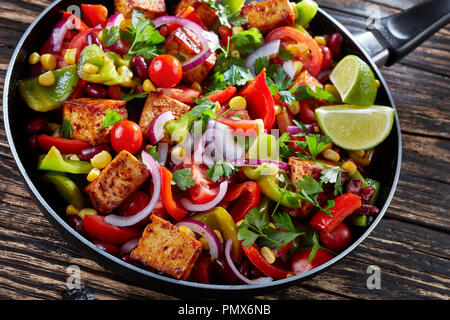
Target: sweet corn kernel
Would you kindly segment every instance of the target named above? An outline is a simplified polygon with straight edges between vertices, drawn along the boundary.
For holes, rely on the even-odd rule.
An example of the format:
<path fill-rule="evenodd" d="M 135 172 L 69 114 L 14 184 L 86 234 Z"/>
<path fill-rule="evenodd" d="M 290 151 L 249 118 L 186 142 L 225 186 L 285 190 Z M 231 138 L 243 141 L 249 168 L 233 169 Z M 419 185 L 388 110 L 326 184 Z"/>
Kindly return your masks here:
<path fill-rule="evenodd" d="M 256 119 L 255 122 L 256 120 L 257 128 L 257 135 L 263 134 L 265 130 L 264 123 L 262 119 Z"/>
<path fill-rule="evenodd" d="M 241 27 L 232 27 L 232 31 L 233 35 L 237 34 L 245 30 Z"/>
<path fill-rule="evenodd" d="M 66 214 L 69 215 L 78 215 L 80 211 L 80 210 L 76 208 L 76 207 L 72 205 L 68 205 L 66 208 Z"/>
<path fill-rule="evenodd" d="M 342 169 L 347 170 L 350 176 L 351 176 L 356 172 L 357 168 L 355 164 L 351 161 L 345 161 L 341 166 Z"/>
<path fill-rule="evenodd" d="M 326 145 L 325 146 L 324 151 L 332 148 L 334 146 L 332 145 L 334 144 L 330 143 Z"/>
<path fill-rule="evenodd" d="M 241 96 L 235 96 L 230 100 L 229 105 L 233 110 L 245 110 L 247 105 L 247 102 L 245 98 Z"/>
<path fill-rule="evenodd" d="M 133 72 L 126 66 L 120 66 L 117 70 L 117 71 L 119 74 L 120 75 L 130 79 L 133 77 Z"/>
<path fill-rule="evenodd" d="M 49 131 L 53 133 L 56 131 L 58 131 L 61 127 L 61 125 L 57 123 L 49 122 L 48 125 Z"/>
<path fill-rule="evenodd" d="M 89 74 L 95 74 L 99 71 L 99 67 L 95 65 L 90 63 L 87 63 L 83 65 L 83 71 Z"/>
<path fill-rule="evenodd" d="M 281 114 L 280 113 L 282 109 L 283 108 L 279 105 L 274 105 L 274 107 L 275 115 Z"/>
<path fill-rule="evenodd" d="M 354 154 L 359 157 L 363 157 L 365 155 L 365 151 L 363 150 L 356 150 L 355 149 Z"/>
<path fill-rule="evenodd" d="M 215 105 L 216 105 L 215 110 L 215 112 L 218 112 L 221 108 L 221 106 L 219 102 L 216 102 Z"/>
<path fill-rule="evenodd" d="M 57 62 L 55 56 L 51 54 L 45 54 L 41 56 L 40 61 L 42 65 L 42 67 L 46 70 L 53 70 L 56 68 Z"/>
<path fill-rule="evenodd" d="M 71 49 L 68 49 L 65 54 L 64 57 L 65 62 L 71 65 L 74 64 L 75 64 L 76 60 L 77 49 L 75 48 Z"/>
<path fill-rule="evenodd" d="M 333 162 L 337 162 L 341 159 L 340 158 L 339 154 L 335 151 L 331 149 L 326 149 L 328 150 L 323 151 L 323 157 L 328 160 Z"/>
<path fill-rule="evenodd" d="M 202 89 L 201 85 L 197 82 L 194 82 L 191 86 L 191 88 L 200 92 L 201 93 L 202 93 Z"/>
<path fill-rule="evenodd" d="M 143 83 L 143 89 L 145 92 L 149 92 L 156 91 L 156 89 L 154 85 L 151 81 L 152 80 L 146 79 Z"/>
<path fill-rule="evenodd" d="M 179 230 L 182 232 L 190 236 L 195 238 L 195 233 L 189 228 L 185 226 L 181 226 L 180 225 Z"/>
<path fill-rule="evenodd" d="M 318 45 L 321 46 L 326 46 L 327 42 L 325 38 L 321 36 L 315 36 L 314 38 Z"/>
<path fill-rule="evenodd" d="M 300 61 L 295 61 L 294 60 L 293 65 L 296 71 L 296 74 L 300 73 L 302 71 L 303 67 L 303 63 Z"/>
<path fill-rule="evenodd" d="M 178 161 L 182 161 L 184 153 L 184 149 L 182 147 L 176 146 L 178 147 L 173 147 L 171 152 L 171 156 L 173 160 Z"/>
<path fill-rule="evenodd" d="M 203 250 L 208 250 L 210 249 L 209 245 L 207 241 L 204 237 L 202 237 L 198 240 L 202 243 Z"/>
<path fill-rule="evenodd" d="M 269 224 L 270 229 L 271 228 L 276 229 L 276 227 L 271 221 Z"/>
<path fill-rule="evenodd" d="M 236 57 L 239 58 L 240 58 L 240 52 L 236 50 L 233 50 L 231 53 L 231 55 Z"/>
<path fill-rule="evenodd" d="M 376 87 L 379 88 L 381 84 L 381 83 L 377 78 L 376 83 Z"/>
<path fill-rule="evenodd" d="M 95 155 L 90 161 L 93 167 L 98 169 L 102 169 L 104 168 L 111 162 L 112 158 L 112 157 L 108 151 L 105 150 Z"/>
<path fill-rule="evenodd" d="M 300 105 L 299 101 L 294 100 L 292 104 L 287 105 L 288 108 L 293 115 L 295 115 L 299 113 L 300 111 Z"/>
<path fill-rule="evenodd" d="M 33 64 L 32 65 L 36 64 L 40 62 L 41 57 L 38 52 L 33 52 L 29 57 L 29 64 Z"/>
<path fill-rule="evenodd" d="M 236 223 L 236 227 L 239 227 L 244 221 L 244 219 L 241 220 L 237 222 Z"/>
<path fill-rule="evenodd" d="M 275 255 L 271 249 L 266 246 L 265 246 L 261 248 L 261 254 L 264 258 L 269 264 L 273 264 L 276 260 L 276 259 Z"/>
<path fill-rule="evenodd" d="M 91 208 L 84 208 L 79 212 L 78 216 L 83 219 L 84 219 L 85 214 L 86 215 L 96 215 L 98 214 L 96 210 Z"/>
<path fill-rule="evenodd" d="M 214 232 L 217 236 L 219 240 L 220 243 L 223 244 L 223 238 L 221 232 L 218 230 L 214 230 Z"/>
<path fill-rule="evenodd" d="M 286 49 L 290 51 L 294 56 L 300 56 L 305 58 L 308 56 L 309 48 L 305 44 L 299 43 L 297 44 L 290 44 L 286 46 Z"/>
<path fill-rule="evenodd" d="M 79 157 L 75 154 L 71 154 L 68 159 L 74 161 L 80 161 Z"/>
<path fill-rule="evenodd" d="M 97 168 L 93 168 L 88 174 L 87 176 L 87 180 L 90 182 L 92 182 L 96 179 L 97 179 L 100 174 L 101 170 Z"/>
<path fill-rule="evenodd" d="M 98 38 L 101 43 L 104 43 L 102 42 L 103 38 L 103 32 L 99 32 L 98 34 Z"/>
<path fill-rule="evenodd" d="M 127 26 L 132 26 L 132 19 L 125 19 L 121 21 L 120 25 L 120 29 L 127 31 Z"/>
<path fill-rule="evenodd" d="M 42 86 L 48 87 L 54 85 L 56 80 L 54 73 L 52 71 L 48 71 L 45 73 L 40 75 L 38 79 L 39 84 Z"/>

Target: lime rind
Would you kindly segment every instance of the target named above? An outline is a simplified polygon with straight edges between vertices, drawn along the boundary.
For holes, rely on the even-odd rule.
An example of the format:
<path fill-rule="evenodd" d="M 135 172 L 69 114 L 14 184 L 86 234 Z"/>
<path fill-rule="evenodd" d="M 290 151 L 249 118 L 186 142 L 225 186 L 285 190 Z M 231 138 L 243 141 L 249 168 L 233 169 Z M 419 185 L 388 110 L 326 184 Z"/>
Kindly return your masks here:
<path fill-rule="evenodd" d="M 389 107 L 376 105 L 369 107 L 364 107 L 349 105 L 339 105 L 337 106 L 331 106 L 321 107 L 316 109 L 316 115 L 320 128 L 326 135 L 330 136 L 334 144 L 346 150 L 365 150 L 373 148 L 383 142 L 389 135 L 392 129 L 395 111 Z"/>

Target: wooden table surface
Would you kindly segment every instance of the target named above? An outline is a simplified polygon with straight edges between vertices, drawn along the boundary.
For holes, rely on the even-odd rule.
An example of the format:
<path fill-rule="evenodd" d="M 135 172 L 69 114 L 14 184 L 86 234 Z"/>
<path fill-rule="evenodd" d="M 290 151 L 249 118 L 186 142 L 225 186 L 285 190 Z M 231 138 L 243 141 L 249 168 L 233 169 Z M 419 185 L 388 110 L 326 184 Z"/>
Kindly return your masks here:
<path fill-rule="evenodd" d="M 450 72 L 450 28 L 447 26 L 396 65 L 382 70 L 396 102 L 403 135 L 403 162 L 401 176 L 395 196 L 385 217 L 370 236 L 347 257 L 323 273 L 301 284 L 256 298 L 269 299 L 450 299 L 450 275 L 450 214 L 447 210 L 450 191 L 450 134 L 448 129 L 450 124 L 449 80 Z M 67 290 L 67 266 L 76 265 L 81 268 L 81 282 L 96 299 L 171 299 L 175 297 L 158 293 L 146 288 L 132 285 L 90 260 L 83 257 L 53 228 L 36 207 L 17 169 L 9 149 L 3 123 L 0 122 L 0 299 L 60 299 Z M 2 89 L 9 60 L 22 34 L 38 14 L 49 4 L 51 0 L 0 0 L 0 85 Z M 356 34 L 365 28 L 370 9 L 377 7 L 383 16 L 399 12 L 423 0 L 321 0 L 320 5 Z M 366 282 L 369 275 L 365 272 L 370 265 L 377 265 L 381 271 L 381 289 L 368 290 Z"/>

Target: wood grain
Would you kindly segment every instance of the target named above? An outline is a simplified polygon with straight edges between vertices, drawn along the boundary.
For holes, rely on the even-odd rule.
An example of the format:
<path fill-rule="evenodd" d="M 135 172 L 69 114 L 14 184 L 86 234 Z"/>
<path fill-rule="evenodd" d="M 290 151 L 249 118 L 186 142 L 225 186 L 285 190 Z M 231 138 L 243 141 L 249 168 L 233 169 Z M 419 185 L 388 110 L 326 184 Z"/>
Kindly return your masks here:
<path fill-rule="evenodd" d="M 303 283 L 256 298 L 265 299 L 450 299 L 450 273 L 449 269 L 450 249 L 450 217 L 448 205 L 450 190 L 449 116 L 450 30 L 448 26 L 432 37 L 416 50 L 396 65 L 382 70 L 396 102 L 403 136 L 403 162 L 399 185 L 387 214 L 371 235 L 356 249 L 344 259 L 323 273 Z M 60 299 L 67 289 L 66 282 L 68 277 L 67 268 L 72 265 L 80 266 L 82 274 L 82 283 L 96 299 L 172 299 L 176 297 L 131 284 L 79 254 L 47 221 L 38 210 L 23 182 L 9 150 L 3 124 L 0 125 L 0 299 Z M 2 90 L 9 59 L 21 35 L 32 21 L 51 1 L 44 0 L 4 1 L 0 2 L 0 73 L 0 86 Z M 355 33 L 363 31 L 369 14 L 369 6 L 377 4 L 383 16 L 398 12 L 422 1 L 420 0 L 393 1 L 383 0 L 360 1 L 356 0 L 321 0 L 319 4 Z M 380 290 L 368 290 L 366 283 L 368 275 L 366 271 L 369 265 L 380 266 L 382 279 Z"/>

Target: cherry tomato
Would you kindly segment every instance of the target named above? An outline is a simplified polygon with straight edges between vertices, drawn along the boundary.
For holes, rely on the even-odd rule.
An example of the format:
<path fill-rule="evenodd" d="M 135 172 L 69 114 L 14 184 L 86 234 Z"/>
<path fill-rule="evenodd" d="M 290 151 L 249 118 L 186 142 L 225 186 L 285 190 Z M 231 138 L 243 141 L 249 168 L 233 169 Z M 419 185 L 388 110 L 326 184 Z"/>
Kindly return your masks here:
<path fill-rule="evenodd" d="M 228 38 L 232 36 L 233 34 L 231 29 L 225 26 L 220 26 L 218 29 L 219 34 L 220 36 L 221 44 L 226 46 L 228 42 Z"/>
<path fill-rule="evenodd" d="M 320 47 L 323 55 L 322 70 L 323 71 L 329 70 L 331 67 L 331 66 L 333 59 L 333 55 L 331 51 L 328 47 L 324 46 L 322 46 Z"/>
<path fill-rule="evenodd" d="M 122 244 L 129 240 L 140 237 L 142 232 L 139 229 L 131 227 L 118 227 L 105 222 L 105 216 L 97 215 L 85 215 L 83 222 L 83 226 L 87 233 L 93 237 L 102 241 L 113 244 Z"/>
<path fill-rule="evenodd" d="M 153 59 L 150 65 L 148 70 L 150 78 L 155 85 L 159 87 L 166 88 L 170 88 L 174 87 L 182 80 L 183 72 L 181 62 L 175 57 L 171 55 L 167 54 L 162 54 Z"/>
<path fill-rule="evenodd" d="M 314 109 L 312 105 L 306 101 L 300 101 L 300 105 L 301 105 L 300 111 L 298 115 L 300 122 L 304 123 L 305 124 L 311 124 L 317 121 L 316 118 Z"/>
<path fill-rule="evenodd" d="M 192 176 L 195 182 L 195 186 L 191 187 L 189 190 L 192 200 L 196 204 L 203 204 L 209 202 L 215 198 L 219 191 L 219 187 L 208 178 L 206 176 L 208 169 L 207 165 L 201 164 L 194 164 L 189 166 L 192 172 Z"/>
<path fill-rule="evenodd" d="M 124 120 L 119 122 L 114 125 L 111 131 L 111 144 L 114 150 L 118 153 L 123 150 L 127 150 L 129 152 L 133 154 L 137 153 L 141 147 L 143 142 L 143 138 L 141 130 L 139 126 L 135 122 L 127 120 Z"/>
<path fill-rule="evenodd" d="M 78 61 L 79 56 L 84 48 L 87 44 L 87 35 L 91 33 L 98 35 L 102 30 L 100 29 L 94 29 L 92 28 L 79 33 L 71 40 L 69 45 L 68 48 L 71 49 L 76 49 L 76 60 L 74 61 Z"/>
<path fill-rule="evenodd" d="M 342 34 L 338 33 L 335 33 L 331 35 L 329 41 L 327 42 L 329 47 L 333 54 L 333 55 L 336 59 L 340 58 L 342 51 L 343 38 Z"/>
<path fill-rule="evenodd" d="M 315 255 L 310 264 L 308 262 L 311 250 L 304 251 L 300 249 L 296 253 L 292 259 L 291 264 L 292 273 L 299 274 L 313 269 L 330 260 L 334 257 L 331 253 L 323 249 L 318 249 Z"/>
<path fill-rule="evenodd" d="M 328 233 L 320 231 L 319 236 L 321 242 L 323 246 L 333 251 L 339 252 L 343 250 L 350 244 L 351 238 L 351 232 L 349 228 L 344 223 L 340 223 L 332 232 Z"/>
<path fill-rule="evenodd" d="M 150 201 L 150 196 L 142 191 L 136 191 L 129 196 L 120 206 L 118 210 L 119 210 L 119 215 L 124 216 L 133 216 L 139 212 L 147 206 Z M 149 222 L 149 217 L 144 219 L 136 224 L 136 226 L 144 225 Z"/>

